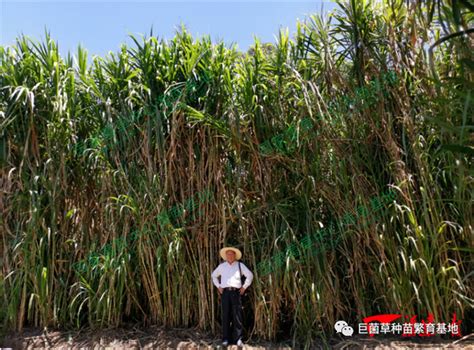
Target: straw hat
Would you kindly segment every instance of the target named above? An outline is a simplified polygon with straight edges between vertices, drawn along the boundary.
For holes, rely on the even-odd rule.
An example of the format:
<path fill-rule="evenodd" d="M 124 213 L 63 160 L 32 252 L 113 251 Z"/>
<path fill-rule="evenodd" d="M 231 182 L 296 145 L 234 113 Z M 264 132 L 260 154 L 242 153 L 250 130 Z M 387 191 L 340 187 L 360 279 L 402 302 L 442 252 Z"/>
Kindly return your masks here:
<path fill-rule="evenodd" d="M 222 259 L 226 260 L 226 254 L 227 250 L 231 250 L 235 252 L 236 258 L 236 260 L 240 260 L 242 256 L 242 254 L 240 250 L 236 248 L 232 247 L 225 247 L 220 250 L 220 255 Z"/>

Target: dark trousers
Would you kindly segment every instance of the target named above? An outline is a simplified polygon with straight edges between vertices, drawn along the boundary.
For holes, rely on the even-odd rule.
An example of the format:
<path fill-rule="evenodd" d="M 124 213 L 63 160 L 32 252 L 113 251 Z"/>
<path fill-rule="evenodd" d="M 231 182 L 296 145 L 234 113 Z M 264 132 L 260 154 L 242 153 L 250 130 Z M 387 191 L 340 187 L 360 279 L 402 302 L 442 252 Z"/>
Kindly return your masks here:
<path fill-rule="evenodd" d="M 243 323 L 243 314 L 242 309 L 241 296 L 238 290 L 224 290 L 222 296 L 221 300 L 222 306 L 222 317 L 223 339 L 228 341 L 231 343 L 236 342 L 242 337 Z M 232 333 L 233 339 L 229 338 L 230 334 L 230 323 L 232 319 L 233 332 Z"/>

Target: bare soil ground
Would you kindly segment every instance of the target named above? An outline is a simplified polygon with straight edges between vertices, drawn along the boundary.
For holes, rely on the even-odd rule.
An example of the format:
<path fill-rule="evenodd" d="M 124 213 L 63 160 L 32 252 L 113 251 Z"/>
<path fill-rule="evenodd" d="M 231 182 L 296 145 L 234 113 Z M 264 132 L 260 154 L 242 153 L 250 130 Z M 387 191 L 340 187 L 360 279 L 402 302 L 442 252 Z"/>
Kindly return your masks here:
<path fill-rule="evenodd" d="M 210 334 L 194 329 L 165 329 L 161 327 L 137 328 L 131 327 L 118 329 L 97 331 L 88 329 L 79 331 L 53 331 L 43 332 L 42 330 L 30 328 L 25 330 L 20 334 L 8 334 L 4 339 L 0 339 L 0 348 L 23 349 L 165 349 L 224 349 L 220 345 L 220 339 L 214 337 Z M 474 349 L 474 333 L 459 339 L 445 340 L 439 338 L 411 339 L 406 340 L 396 339 L 359 338 L 343 339 L 332 339 L 329 346 L 323 346 L 321 342 L 317 341 L 312 345 L 310 349 L 375 349 L 379 350 L 398 349 Z M 243 349 L 251 350 L 262 349 L 279 349 L 284 350 L 303 349 L 303 346 L 292 346 L 290 341 L 285 343 L 275 343 L 248 341 Z M 234 345 L 226 348 L 230 350 L 242 349 Z"/>

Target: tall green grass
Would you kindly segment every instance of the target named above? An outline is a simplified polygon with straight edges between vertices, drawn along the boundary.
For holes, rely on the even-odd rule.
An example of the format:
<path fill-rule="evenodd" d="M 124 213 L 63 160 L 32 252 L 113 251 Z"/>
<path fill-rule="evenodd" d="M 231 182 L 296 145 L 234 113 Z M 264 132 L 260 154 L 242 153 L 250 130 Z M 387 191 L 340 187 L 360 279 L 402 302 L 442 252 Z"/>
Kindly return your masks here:
<path fill-rule="evenodd" d="M 373 223 L 358 222 L 348 228 L 337 248 L 318 255 L 301 249 L 298 261 L 287 255 L 282 267 L 266 276 L 256 276 L 249 296 L 256 321 L 251 336 L 275 339 L 284 333 L 305 346 L 317 337 L 332 337 L 334 321 L 341 319 L 353 324 L 376 313 L 434 314 L 436 320 L 449 321 L 454 311 L 462 320 L 474 305 L 472 277 L 473 230 L 472 103 L 473 72 L 472 37 L 452 34 L 469 28 L 473 19 L 465 4 L 436 6 L 421 1 L 411 4 L 395 0 L 382 2 L 344 1 L 330 17 L 312 16 L 300 23 L 294 39 L 282 30 L 275 45 L 256 43 L 247 54 L 205 38 L 194 39 L 182 28 L 169 43 L 149 36 L 108 56 L 88 59 L 86 50 L 80 47 L 74 57 L 61 58 L 56 44 L 48 33 L 42 43 L 20 36 L 13 47 L 0 47 L 1 244 L 0 315 L 4 329 L 19 330 L 26 326 L 58 327 L 117 326 L 128 320 L 171 326 L 196 326 L 217 331 L 220 318 L 218 300 L 209 275 L 219 262 L 218 251 L 225 244 L 236 244 L 243 250 L 245 262 L 251 269 L 325 224 L 370 203 L 369 199 L 390 187 L 397 191 L 397 200 Z M 388 70 L 395 72 L 398 83 L 377 94 L 374 105 L 340 113 L 331 108 L 331 101 L 362 88 Z M 162 229 L 157 214 L 210 188 L 215 198 L 202 204 L 203 216 L 169 232 Z M 261 155 L 259 144 L 296 126 L 295 152 Z M 180 106 L 155 103 L 165 91 L 189 80 L 202 82 L 199 92 L 181 96 Z M 303 133 L 299 122 L 308 117 L 314 125 L 309 138 Z M 90 260 L 91 254 L 107 248 L 107 253 Z M 448 38 L 427 50 L 437 37 Z M 77 263 L 92 260 L 77 270 Z"/>

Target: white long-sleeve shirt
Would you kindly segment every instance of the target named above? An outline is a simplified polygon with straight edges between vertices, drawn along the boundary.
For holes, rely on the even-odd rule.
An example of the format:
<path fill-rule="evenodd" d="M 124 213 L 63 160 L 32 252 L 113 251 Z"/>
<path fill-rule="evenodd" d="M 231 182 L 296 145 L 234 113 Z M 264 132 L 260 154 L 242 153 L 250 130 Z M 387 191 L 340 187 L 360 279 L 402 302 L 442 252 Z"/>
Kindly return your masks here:
<path fill-rule="evenodd" d="M 243 286 L 242 285 L 239 272 L 239 263 L 236 259 L 231 265 L 226 261 L 220 264 L 212 273 L 212 279 L 213 283 L 217 288 L 221 288 L 232 287 L 239 288 L 243 287 L 245 288 L 249 287 L 252 282 L 253 278 L 253 274 L 241 261 L 240 264 L 241 272 L 246 278 L 245 282 Z M 218 277 L 221 276 L 221 282 L 219 283 Z"/>

